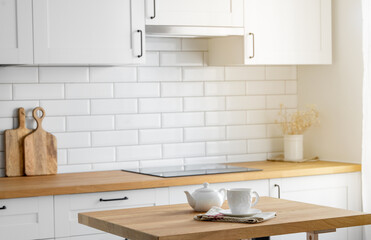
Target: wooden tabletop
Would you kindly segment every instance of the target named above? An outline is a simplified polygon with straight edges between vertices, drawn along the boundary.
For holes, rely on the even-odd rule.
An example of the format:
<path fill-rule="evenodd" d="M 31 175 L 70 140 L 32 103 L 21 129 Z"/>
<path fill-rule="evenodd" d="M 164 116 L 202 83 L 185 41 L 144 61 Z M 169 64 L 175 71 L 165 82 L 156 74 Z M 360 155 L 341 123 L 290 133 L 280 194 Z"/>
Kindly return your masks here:
<path fill-rule="evenodd" d="M 192 219 L 196 213 L 186 204 L 129 209 L 105 211 L 85 213 L 79 213 L 79 223 L 113 234 L 135 240 L 189 240 L 193 239 L 212 240 L 216 239 L 233 240 L 260 237 L 302 232 L 308 232 L 371 224 L 371 214 L 367 214 L 359 212 L 315 205 L 267 197 L 262 197 L 256 207 L 264 212 L 277 212 L 276 218 L 257 224 L 212 222 L 196 221 Z"/>
<path fill-rule="evenodd" d="M 246 167 L 263 169 L 263 171 L 256 172 L 234 173 L 183 177 L 169 178 L 156 177 L 126 172 L 120 171 L 109 171 L 61 174 L 46 176 L 14 177 L 8 177 L 0 178 L 0 199 L 54 195 L 96 192 L 127 190 L 175 186 L 201 184 L 205 182 L 214 183 L 223 182 L 244 181 L 262 179 L 305 176 L 316 175 L 341 173 L 356 172 L 361 170 L 361 164 L 356 164 L 322 161 L 299 163 L 258 161 L 260 162 L 248 162 L 231 164 Z"/>

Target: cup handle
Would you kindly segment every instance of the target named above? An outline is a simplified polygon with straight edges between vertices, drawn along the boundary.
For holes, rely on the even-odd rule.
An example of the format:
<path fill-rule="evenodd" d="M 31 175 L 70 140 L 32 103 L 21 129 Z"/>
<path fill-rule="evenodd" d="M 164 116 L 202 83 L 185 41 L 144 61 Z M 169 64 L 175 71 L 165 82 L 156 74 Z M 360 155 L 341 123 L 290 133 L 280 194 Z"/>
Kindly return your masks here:
<path fill-rule="evenodd" d="M 257 192 L 256 191 L 252 191 L 254 192 L 252 193 L 256 195 L 255 201 L 252 203 L 251 207 L 253 207 L 258 203 L 260 198 Z"/>

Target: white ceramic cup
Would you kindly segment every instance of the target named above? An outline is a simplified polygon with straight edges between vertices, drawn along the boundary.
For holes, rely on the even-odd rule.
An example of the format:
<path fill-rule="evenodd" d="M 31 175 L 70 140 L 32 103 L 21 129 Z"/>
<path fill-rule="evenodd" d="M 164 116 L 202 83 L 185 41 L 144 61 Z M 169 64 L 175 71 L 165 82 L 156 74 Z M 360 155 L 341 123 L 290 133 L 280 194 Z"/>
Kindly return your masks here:
<path fill-rule="evenodd" d="M 231 189 L 227 189 L 227 196 L 228 204 L 232 214 L 247 214 L 251 208 L 255 206 L 258 202 L 260 197 L 259 196 L 257 192 L 249 188 L 235 188 Z M 253 198 L 253 195 L 257 196 L 256 197 L 254 202 L 252 202 Z"/>

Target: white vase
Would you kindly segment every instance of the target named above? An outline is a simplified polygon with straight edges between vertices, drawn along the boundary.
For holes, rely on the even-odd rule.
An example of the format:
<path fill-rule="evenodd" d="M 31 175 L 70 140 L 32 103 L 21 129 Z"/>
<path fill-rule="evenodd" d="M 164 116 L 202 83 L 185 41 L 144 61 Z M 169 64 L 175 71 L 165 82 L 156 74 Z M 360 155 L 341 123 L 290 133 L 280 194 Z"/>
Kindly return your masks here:
<path fill-rule="evenodd" d="M 303 161 L 303 135 L 285 135 L 284 138 L 284 157 L 285 161 L 295 161 L 300 162 L 298 161 Z"/>

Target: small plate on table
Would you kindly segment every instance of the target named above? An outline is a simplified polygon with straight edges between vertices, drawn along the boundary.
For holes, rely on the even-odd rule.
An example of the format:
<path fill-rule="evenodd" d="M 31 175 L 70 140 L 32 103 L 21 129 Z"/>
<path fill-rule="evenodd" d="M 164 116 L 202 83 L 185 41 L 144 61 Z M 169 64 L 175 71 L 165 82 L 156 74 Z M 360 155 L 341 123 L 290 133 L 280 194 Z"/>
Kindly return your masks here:
<path fill-rule="evenodd" d="M 224 209 L 219 212 L 226 216 L 241 217 L 249 217 L 257 214 L 263 212 L 259 209 L 250 209 L 248 213 L 242 214 L 232 214 L 231 210 L 229 209 Z"/>

